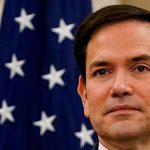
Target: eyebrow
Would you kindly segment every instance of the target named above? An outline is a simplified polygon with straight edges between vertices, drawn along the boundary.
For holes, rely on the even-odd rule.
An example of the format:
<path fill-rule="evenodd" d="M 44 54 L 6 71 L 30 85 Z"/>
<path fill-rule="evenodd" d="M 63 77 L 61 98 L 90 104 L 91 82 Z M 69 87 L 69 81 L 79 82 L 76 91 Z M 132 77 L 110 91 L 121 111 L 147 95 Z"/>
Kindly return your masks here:
<path fill-rule="evenodd" d="M 145 54 L 141 54 L 143 55 L 136 56 L 128 60 L 129 63 L 131 63 L 134 62 L 132 63 L 143 61 L 150 61 L 150 55 Z M 90 70 L 94 67 L 101 67 L 108 66 L 112 66 L 112 63 L 108 62 L 109 61 L 98 60 L 94 62 L 90 65 Z"/>
<path fill-rule="evenodd" d="M 145 54 L 141 54 L 143 55 L 136 56 L 132 58 L 130 59 L 132 60 L 128 60 L 132 62 L 146 61 L 150 61 L 150 55 Z"/>
<path fill-rule="evenodd" d="M 102 67 L 111 65 L 112 67 L 112 64 L 106 61 L 102 61 L 98 60 L 94 62 L 90 65 L 90 69 L 91 71 L 93 67 L 98 67 L 102 66 Z"/>

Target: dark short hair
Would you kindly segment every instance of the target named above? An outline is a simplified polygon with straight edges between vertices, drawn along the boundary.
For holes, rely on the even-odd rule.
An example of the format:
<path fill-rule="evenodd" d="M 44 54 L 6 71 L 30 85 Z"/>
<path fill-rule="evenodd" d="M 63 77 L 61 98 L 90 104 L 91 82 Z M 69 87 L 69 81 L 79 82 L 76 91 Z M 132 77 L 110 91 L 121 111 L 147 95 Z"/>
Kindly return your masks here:
<path fill-rule="evenodd" d="M 101 28 L 107 25 L 111 25 L 117 23 L 129 20 L 135 20 L 143 22 L 150 22 L 150 11 L 140 8 L 134 6 L 126 5 L 111 5 L 113 6 L 108 6 L 99 10 L 94 13 L 90 15 L 83 21 L 79 27 L 75 40 L 74 53 L 75 58 L 80 71 L 83 78 L 86 79 L 86 66 L 85 68 L 86 60 L 86 51 L 88 43 L 93 33 L 97 28 Z"/>

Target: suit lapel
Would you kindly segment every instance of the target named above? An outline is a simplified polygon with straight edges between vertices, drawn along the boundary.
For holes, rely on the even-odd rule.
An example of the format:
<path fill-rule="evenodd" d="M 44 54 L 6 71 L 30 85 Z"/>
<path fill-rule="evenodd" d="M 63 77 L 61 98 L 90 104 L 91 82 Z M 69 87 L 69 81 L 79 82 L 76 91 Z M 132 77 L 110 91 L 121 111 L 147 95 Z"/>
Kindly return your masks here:
<path fill-rule="evenodd" d="M 98 150 L 98 142 L 93 146 L 92 150 Z"/>

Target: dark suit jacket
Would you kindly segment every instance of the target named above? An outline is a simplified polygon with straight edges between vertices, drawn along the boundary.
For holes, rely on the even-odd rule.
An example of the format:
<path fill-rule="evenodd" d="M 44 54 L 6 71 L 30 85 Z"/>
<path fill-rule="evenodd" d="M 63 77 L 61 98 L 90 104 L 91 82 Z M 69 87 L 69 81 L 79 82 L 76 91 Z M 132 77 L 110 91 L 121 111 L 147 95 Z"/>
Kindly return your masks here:
<path fill-rule="evenodd" d="M 92 150 L 98 150 L 98 142 L 93 146 Z"/>

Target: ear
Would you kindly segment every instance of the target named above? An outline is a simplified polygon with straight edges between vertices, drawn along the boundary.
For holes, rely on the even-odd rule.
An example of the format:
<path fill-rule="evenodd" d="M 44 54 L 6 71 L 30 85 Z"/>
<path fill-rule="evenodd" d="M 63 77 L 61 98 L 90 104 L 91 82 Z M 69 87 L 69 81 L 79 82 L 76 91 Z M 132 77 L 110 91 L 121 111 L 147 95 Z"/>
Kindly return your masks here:
<path fill-rule="evenodd" d="M 84 114 L 88 119 L 89 117 L 89 109 L 87 95 L 87 91 L 85 82 L 83 78 L 82 77 L 81 75 L 79 78 L 78 86 L 77 90 L 79 95 L 80 95 L 82 102 L 84 110 Z"/>

